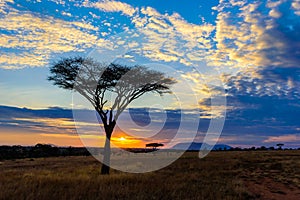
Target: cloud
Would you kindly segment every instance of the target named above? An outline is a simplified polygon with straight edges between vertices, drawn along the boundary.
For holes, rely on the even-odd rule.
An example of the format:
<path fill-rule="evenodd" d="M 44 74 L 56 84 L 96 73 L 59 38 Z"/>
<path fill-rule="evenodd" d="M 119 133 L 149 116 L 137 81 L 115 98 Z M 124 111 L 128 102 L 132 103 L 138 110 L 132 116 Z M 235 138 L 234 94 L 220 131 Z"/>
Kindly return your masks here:
<path fill-rule="evenodd" d="M 72 17 L 72 14 L 67 12 L 62 11 L 61 13 L 62 15 Z"/>
<path fill-rule="evenodd" d="M 256 72 L 257 76 L 249 76 L 246 74 L 240 73 L 236 76 L 232 76 L 230 75 L 224 78 L 225 86 L 227 94 L 227 106 L 228 110 L 227 115 L 227 121 L 234 120 L 242 125 L 251 126 L 251 123 L 255 124 L 259 124 L 271 127 L 282 127 L 282 133 L 286 127 L 295 127 L 299 123 L 296 119 L 296 116 L 300 114 L 300 105 L 298 101 L 300 97 L 300 80 L 298 74 L 300 73 L 299 68 L 290 68 L 266 67 Z M 201 102 L 205 105 L 209 105 L 209 100 L 204 100 Z"/>
<path fill-rule="evenodd" d="M 48 0 L 51 1 L 59 5 L 65 5 L 66 3 L 66 1 L 62 0 Z M 41 1 L 43 0 L 38 0 Z"/>
<path fill-rule="evenodd" d="M 135 25 L 139 33 L 146 37 L 146 41 L 141 42 L 141 49 L 145 52 L 143 55 L 150 59 L 168 62 L 174 61 L 179 62 L 185 65 L 190 65 L 204 59 L 207 54 L 208 49 L 210 49 L 212 40 L 210 36 L 214 30 L 214 26 L 208 23 L 198 24 L 193 24 L 188 22 L 177 13 L 171 15 L 165 14 L 161 14 L 153 8 L 147 7 L 141 9 L 141 13 L 145 16 L 135 16 L 132 21 Z"/>
<path fill-rule="evenodd" d="M 255 71 L 262 67 L 274 66 L 281 67 L 298 67 L 300 55 L 298 49 L 300 44 L 299 35 L 299 25 L 297 16 L 292 16 L 286 8 L 290 5 L 290 1 L 281 1 L 273 2 L 267 1 L 242 4 L 231 4 L 227 1 L 223 1 L 215 9 L 219 11 L 216 23 L 216 35 L 215 40 L 217 49 L 210 50 L 213 52 L 208 61 L 211 66 L 217 65 L 221 67 L 223 71 L 229 71 L 234 72 L 238 71 L 251 72 Z M 235 12 L 230 12 L 234 9 L 239 9 Z M 270 15 L 264 14 L 268 10 Z"/>
<path fill-rule="evenodd" d="M 270 16 L 276 18 L 280 18 L 282 15 L 278 10 L 274 9 L 272 9 L 269 13 Z"/>
<path fill-rule="evenodd" d="M 214 25 L 207 23 L 195 24 L 187 22 L 182 16 L 177 13 L 169 14 L 159 12 L 155 9 L 151 7 L 134 8 L 127 4 L 116 6 L 116 1 L 105 1 L 93 4 L 87 1 L 84 5 L 88 7 L 92 7 L 97 8 L 105 12 L 117 12 L 127 10 L 131 10 L 126 15 L 128 16 L 135 28 L 125 33 L 108 38 L 108 40 L 114 43 L 116 49 L 122 46 L 129 46 L 132 41 L 138 42 L 138 45 L 130 48 L 139 52 L 139 55 L 154 61 L 177 62 L 186 65 L 191 65 L 194 63 L 204 59 L 207 54 L 208 49 L 212 47 L 212 41 L 211 34 L 214 30 Z M 107 47 L 101 44 L 98 48 L 105 48 Z"/>
<path fill-rule="evenodd" d="M 233 146 L 262 146 L 266 143 L 271 144 L 278 142 L 283 142 L 292 147 L 299 145 L 299 121 L 297 117 L 300 113 L 300 105 L 297 100 L 291 101 L 287 104 L 285 100 L 266 96 L 262 98 L 241 95 L 228 98 L 229 105 L 235 106 L 228 110 L 227 117 L 220 141 Z M 199 117 L 199 113 L 195 110 L 166 110 L 167 117 L 162 127 L 161 126 L 162 113 L 155 110 L 148 110 L 144 108 L 132 108 L 128 111 L 135 125 L 126 118 L 120 118 L 116 132 L 115 137 L 125 136 L 134 140 L 138 140 L 146 142 L 151 141 L 161 141 L 168 143 L 178 132 L 179 124 L 181 127 L 181 131 L 180 135 L 176 141 L 179 142 L 190 140 L 193 127 L 191 120 Z M 35 110 L 23 108 L 0 106 L 0 133 L 3 134 L 9 130 L 16 132 L 20 131 L 27 134 L 45 134 L 51 138 L 51 135 L 74 136 L 76 133 L 71 110 L 58 108 L 41 109 Z M 90 116 L 92 111 L 85 110 L 81 110 L 81 118 L 76 119 L 77 128 L 84 130 L 86 134 L 78 133 L 87 140 L 98 139 L 101 134 L 98 134 L 104 130 L 97 129 L 98 124 L 92 122 L 87 116 Z M 206 133 L 210 123 L 210 118 L 205 116 L 200 119 L 196 141 L 201 142 Z M 151 130 L 148 126 L 151 121 Z M 146 127 L 147 131 L 142 131 Z"/>
<path fill-rule="evenodd" d="M 97 36 L 93 35 L 90 31 L 97 31 L 98 28 L 86 23 L 76 21 L 72 22 L 65 21 L 51 17 L 41 16 L 30 12 L 20 11 L 10 8 L 10 12 L 5 15 L 0 17 L 0 28 L 5 31 L 0 34 L 0 47 L 5 49 L 0 57 L 0 64 L 2 68 L 10 69 L 11 68 L 22 68 L 27 66 L 31 67 L 38 66 L 45 66 L 52 53 L 57 53 L 77 51 L 82 51 L 87 48 L 94 46 L 97 40 Z"/>
<path fill-rule="evenodd" d="M 271 67 L 265 67 L 258 71 L 256 76 L 252 77 L 242 73 L 235 76 L 230 75 L 224 78 L 225 86 L 227 92 L 226 119 L 224 128 L 221 136 L 226 139 L 236 138 L 228 143 L 234 146 L 242 145 L 251 145 L 260 146 L 267 142 L 272 145 L 278 140 L 278 142 L 289 142 L 289 147 L 299 147 L 300 141 L 292 139 L 299 136 L 299 122 L 298 117 L 300 114 L 300 105 L 299 101 L 300 95 L 300 80 L 298 74 L 300 73 L 299 68 Z M 209 117 L 213 113 L 209 113 L 212 105 L 210 100 L 217 97 L 213 97 L 204 99 L 199 102 L 204 115 Z M 214 92 L 213 86 L 210 91 Z"/>
<path fill-rule="evenodd" d="M 33 132 L 45 133 L 58 134 L 67 134 L 74 135 L 76 132 L 73 120 L 62 118 L 13 118 L 12 121 L 14 121 L 13 123 L 16 127 L 20 129 L 29 130 Z"/>
<path fill-rule="evenodd" d="M 293 0 L 292 5 L 291 6 L 294 11 L 296 15 L 300 16 L 300 1 L 298 0 Z"/>
<path fill-rule="evenodd" d="M 0 111 L 1 109 L 0 115 L 0 119 L 4 119 L 23 118 L 58 118 L 71 119 L 73 118 L 72 111 L 68 109 L 65 109 L 57 107 L 50 107 L 46 109 L 36 109 L 21 108 L 9 106 L 0 106 Z"/>
<path fill-rule="evenodd" d="M 300 89 L 299 91 L 300 84 L 300 80 L 297 74 L 300 74 L 300 69 L 295 67 L 295 68 L 266 67 L 258 71 L 257 71 L 255 76 L 250 76 L 246 74 L 239 74 L 236 76 L 229 76 L 224 79 L 229 95 L 233 96 L 238 95 L 248 95 L 260 97 L 267 96 L 272 96 L 283 99 L 290 100 L 294 100 L 300 97 Z"/>
<path fill-rule="evenodd" d="M 129 5 L 129 4 L 118 1 L 110 0 L 105 0 L 92 3 L 87 0 L 86 0 L 83 5 L 87 7 L 90 7 L 99 9 L 105 12 L 120 12 L 125 15 L 129 16 L 133 16 L 135 14 L 136 10 L 136 9 Z"/>
<path fill-rule="evenodd" d="M 276 136 L 268 137 L 269 138 L 265 140 L 262 142 L 269 143 L 274 143 L 281 142 L 279 143 L 286 142 L 298 142 L 300 145 L 300 135 L 284 135 L 280 136 Z"/>
<path fill-rule="evenodd" d="M 14 2 L 14 0 L 1 0 L 0 5 L 0 15 L 3 14 L 7 14 L 7 13 L 9 10 L 9 4 L 13 4 Z"/>
<path fill-rule="evenodd" d="M 246 1 L 242 0 L 230 0 L 230 4 L 233 6 L 244 6 L 246 3 Z"/>
<path fill-rule="evenodd" d="M 238 71 L 254 71 L 263 66 L 279 66 L 292 67 L 299 63 L 299 52 L 295 50 L 299 47 L 298 19 L 287 14 L 287 7 L 298 9 L 298 1 L 268 1 L 248 3 L 244 1 L 228 0 L 221 1 L 214 9 L 218 11 L 216 24 L 204 22 L 194 23 L 189 22 L 176 12 L 172 14 L 162 13 L 151 7 L 135 7 L 120 1 L 106 1 L 92 2 L 87 0 L 76 4 L 78 9 L 86 9 L 90 13 L 96 9 L 106 12 L 121 13 L 130 20 L 135 29 L 132 34 L 128 33 L 125 38 L 112 37 L 106 41 L 100 37 L 106 37 L 115 31 L 113 26 L 104 31 L 95 25 L 98 19 L 89 19 L 84 15 L 84 20 L 91 22 L 68 21 L 32 12 L 21 11 L 11 6 L 13 0 L 2 2 L 8 12 L 1 20 L 1 27 L 9 33 L 2 33 L 0 44 L 2 48 L 26 50 L 27 55 L 23 52 L 13 53 L 8 50 L 4 51 L 5 58 L 2 58 L 2 68 L 23 68 L 22 63 L 6 63 L 8 56 L 14 60 L 15 56 L 21 56 L 27 65 L 32 57 L 39 57 L 40 62 L 34 62 L 26 66 L 44 66 L 53 53 L 64 52 L 81 52 L 92 47 L 107 48 L 105 44 L 114 43 L 109 49 L 117 48 L 122 45 L 129 45 L 134 41 L 140 45 L 131 48 L 137 49 L 139 53 L 147 58 L 155 61 L 176 62 L 189 66 L 200 66 L 199 62 L 208 62 L 210 67 L 222 71 L 234 73 Z M 61 6 L 70 6 L 64 1 L 53 1 Z M 113 23 L 106 21 L 102 21 L 108 25 Z M 124 28 L 132 25 L 126 24 Z M 39 55 L 44 54 L 44 59 Z M 26 56 L 30 55 L 27 61 Z"/>
<path fill-rule="evenodd" d="M 6 137 L 6 132 L 21 132 L 34 135 L 39 134 L 43 136 L 51 137 L 53 135 L 52 139 L 57 137 L 68 138 L 67 135 L 73 136 L 80 135 L 81 138 L 88 141 L 98 139 L 104 135 L 104 130 L 100 127 L 98 122 L 91 119 L 91 116 L 95 115 L 94 111 L 88 110 L 77 110 L 76 125 L 76 130 L 72 114 L 72 110 L 59 108 L 38 109 L 16 108 L 17 107 L 0 106 L 0 137 Z M 154 110 L 151 113 L 151 120 L 149 117 L 149 112 L 145 109 L 138 109 L 127 110 L 134 121 L 139 126 L 127 126 L 132 124 L 128 118 L 118 120 L 118 126 L 116 127 L 114 137 L 126 136 L 131 141 L 138 141 L 142 142 L 151 141 L 168 141 L 174 137 L 177 133 L 181 118 L 188 119 L 187 117 L 183 117 L 180 115 L 190 116 L 191 119 L 187 120 L 185 123 L 190 123 L 197 113 L 173 110 L 167 110 L 167 120 L 161 123 L 162 113 Z M 147 131 L 150 135 L 149 137 L 145 137 L 145 132 L 140 131 L 151 121 L 152 125 L 151 128 L 147 127 Z M 189 129 L 193 126 L 186 126 L 187 137 L 189 137 Z M 197 127 L 194 131 L 197 131 Z M 20 141 L 16 141 L 17 144 Z"/>
<path fill-rule="evenodd" d="M 8 69 L 17 69 L 24 68 L 25 66 L 29 67 L 44 66 L 48 63 L 47 60 L 49 59 L 49 55 L 41 55 L 37 53 L 32 53 L 22 52 L 22 53 L 15 54 L 17 53 L 4 53 L 0 55 L 0 62 L 1 68 Z M 3 39 L 5 39 L 5 37 L 2 37 L 0 40 Z"/>
<path fill-rule="evenodd" d="M 299 104 L 297 101 L 299 97 L 300 78 L 295 74 L 300 74 L 299 67 L 299 46 L 300 42 L 299 37 L 300 33 L 298 28 L 299 24 L 296 16 L 291 16 L 283 6 L 289 6 L 289 2 L 285 1 L 269 2 L 261 2 L 236 5 L 239 10 L 237 13 L 227 12 L 232 8 L 228 1 L 224 1 L 216 8 L 219 12 L 217 19 L 216 32 L 217 49 L 211 51 L 216 53 L 208 59 L 212 61 L 208 64 L 220 66 L 224 72 L 222 79 L 224 81 L 227 92 L 227 116 L 224 129 L 224 135 L 240 135 L 240 140 L 246 134 L 260 135 L 265 137 L 269 134 L 274 135 L 297 134 L 294 128 L 300 123 L 295 119 L 300 113 Z M 282 11 L 283 15 L 269 16 L 264 14 L 261 10 L 269 11 L 272 15 L 272 10 Z M 209 106 L 209 99 L 199 102 L 204 107 Z M 250 142 L 250 138 L 246 139 Z"/>
<path fill-rule="evenodd" d="M 135 45 L 142 55 L 151 60 L 169 62 L 178 62 L 185 65 L 191 65 L 195 62 L 204 59 L 207 54 L 208 49 L 212 47 L 212 41 L 211 34 L 214 30 L 214 26 L 208 23 L 196 24 L 189 23 L 181 16 L 177 13 L 170 15 L 159 12 L 151 7 L 134 8 L 128 4 L 117 1 L 102 1 L 94 3 L 89 1 L 84 1 L 82 4 L 78 3 L 78 8 L 83 9 L 99 9 L 104 12 L 120 12 L 130 19 L 135 27 L 135 31 L 126 33 L 126 38 L 120 37 L 112 37 L 106 41 L 99 36 L 105 37 L 113 32 L 112 27 L 108 27 L 106 31 L 99 32 L 99 28 L 91 23 L 78 21 L 67 21 L 60 19 L 33 12 L 21 11 L 11 6 L 8 13 L 2 17 L 0 27 L 7 32 L 1 33 L 0 47 L 7 49 L 1 59 L 1 63 L 2 68 L 22 68 L 28 66 L 44 66 L 54 53 L 81 52 L 91 47 L 109 49 L 115 49 L 121 46 L 127 45 L 133 48 L 132 44 L 137 42 L 138 46 Z M 65 1 L 54 1 L 61 5 L 66 5 Z M 72 12 L 67 13 L 63 11 L 63 15 L 72 16 Z M 14 57 L 22 57 L 19 63 Z M 104 20 L 102 24 L 113 25 Z M 38 61 L 30 62 L 34 56 Z M 12 49 L 19 51 L 12 53 Z"/>

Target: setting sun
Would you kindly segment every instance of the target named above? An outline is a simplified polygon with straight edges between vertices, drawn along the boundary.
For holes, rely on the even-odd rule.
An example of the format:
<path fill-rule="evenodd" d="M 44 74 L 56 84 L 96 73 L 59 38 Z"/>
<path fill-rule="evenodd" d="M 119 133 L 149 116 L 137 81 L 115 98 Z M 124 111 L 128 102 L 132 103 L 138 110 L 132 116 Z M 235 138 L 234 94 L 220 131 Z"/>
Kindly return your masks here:
<path fill-rule="evenodd" d="M 146 144 L 142 141 L 138 139 L 128 135 L 122 133 L 116 132 L 116 136 L 111 138 L 111 141 L 115 147 L 124 148 L 143 148 L 145 145 Z"/>

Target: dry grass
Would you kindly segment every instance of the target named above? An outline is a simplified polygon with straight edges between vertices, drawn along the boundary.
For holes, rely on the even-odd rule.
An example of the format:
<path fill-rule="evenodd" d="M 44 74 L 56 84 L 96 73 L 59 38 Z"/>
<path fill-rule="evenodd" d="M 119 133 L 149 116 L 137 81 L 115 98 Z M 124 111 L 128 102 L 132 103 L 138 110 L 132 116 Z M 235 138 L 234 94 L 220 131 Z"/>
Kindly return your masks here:
<path fill-rule="evenodd" d="M 159 171 L 143 174 L 132 174 L 124 173 L 113 170 L 109 176 L 100 176 L 100 170 L 101 164 L 91 157 L 69 157 L 29 159 L 10 161 L 5 161 L 0 163 L 0 199 L 122 199 L 231 199 L 277 199 L 281 198 L 290 199 L 300 199 L 300 151 L 285 151 L 257 152 L 213 152 L 203 159 L 199 159 L 196 153 L 187 153 L 181 158 L 171 165 Z M 276 183 L 276 187 L 267 188 L 268 186 Z M 269 184 L 265 187 L 259 188 L 264 184 Z"/>

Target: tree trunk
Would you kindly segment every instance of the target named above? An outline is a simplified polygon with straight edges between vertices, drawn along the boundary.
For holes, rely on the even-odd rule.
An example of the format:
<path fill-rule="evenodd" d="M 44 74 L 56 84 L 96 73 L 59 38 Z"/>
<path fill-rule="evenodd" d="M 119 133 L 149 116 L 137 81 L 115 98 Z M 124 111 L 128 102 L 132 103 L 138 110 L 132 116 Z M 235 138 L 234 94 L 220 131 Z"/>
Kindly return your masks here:
<path fill-rule="evenodd" d="M 110 142 L 111 136 L 113 132 L 114 126 L 115 128 L 116 123 L 117 122 L 113 121 L 108 125 L 104 126 L 104 127 L 106 134 L 106 138 L 104 150 L 104 156 L 101 170 L 101 174 L 109 174 L 110 170 L 110 164 L 111 150 L 111 146 Z"/>
<path fill-rule="evenodd" d="M 101 170 L 101 174 L 109 174 L 110 170 L 110 159 L 111 151 L 110 142 L 110 138 L 108 138 L 106 137 L 105 145 L 104 150 L 104 156 Z"/>

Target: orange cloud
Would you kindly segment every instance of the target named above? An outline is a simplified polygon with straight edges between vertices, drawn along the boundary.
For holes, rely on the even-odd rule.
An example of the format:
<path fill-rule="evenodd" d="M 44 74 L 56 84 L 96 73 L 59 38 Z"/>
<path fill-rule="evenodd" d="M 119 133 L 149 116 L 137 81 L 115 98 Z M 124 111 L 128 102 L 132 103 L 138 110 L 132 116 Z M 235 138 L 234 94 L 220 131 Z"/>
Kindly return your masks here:
<path fill-rule="evenodd" d="M 74 135 L 73 136 L 66 134 L 48 134 L 38 133 L 21 130 L 5 130 L 1 129 L 0 134 L 0 145 L 17 145 L 30 146 L 34 145 L 38 143 L 53 144 L 59 146 L 70 146 L 79 147 L 83 146 L 83 145 L 79 137 L 80 136 Z"/>

